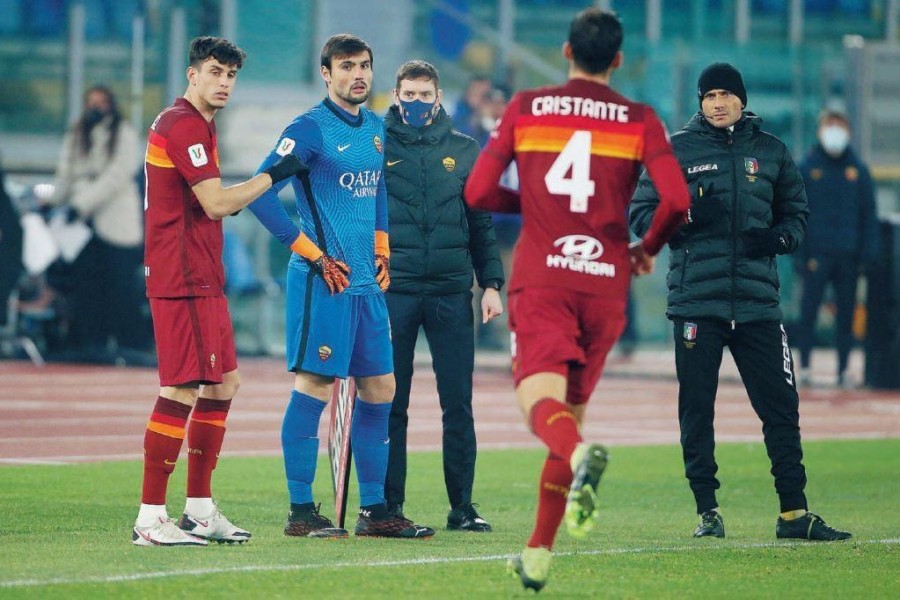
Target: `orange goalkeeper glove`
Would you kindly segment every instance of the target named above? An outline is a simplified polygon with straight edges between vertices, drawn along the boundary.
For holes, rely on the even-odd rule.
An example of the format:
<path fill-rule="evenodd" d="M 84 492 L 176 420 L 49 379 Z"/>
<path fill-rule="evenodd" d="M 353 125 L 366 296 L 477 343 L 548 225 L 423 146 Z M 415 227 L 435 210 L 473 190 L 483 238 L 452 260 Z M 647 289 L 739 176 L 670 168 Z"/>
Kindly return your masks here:
<path fill-rule="evenodd" d="M 331 294 L 340 293 L 349 287 L 349 280 L 350 268 L 345 263 L 330 256 L 324 254 L 317 259 L 310 262 L 311 266 L 323 279 Z"/>
<path fill-rule="evenodd" d="M 375 254 L 376 280 L 382 292 L 386 291 L 390 284 L 389 263 L 390 249 L 388 232 L 381 230 L 376 230 L 374 242 Z"/>
<path fill-rule="evenodd" d="M 376 280 L 382 292 L 386 291 L 390 285 L 389 262 L 389 258 L 382 254 L 375 254 L 376 276 Z"/>

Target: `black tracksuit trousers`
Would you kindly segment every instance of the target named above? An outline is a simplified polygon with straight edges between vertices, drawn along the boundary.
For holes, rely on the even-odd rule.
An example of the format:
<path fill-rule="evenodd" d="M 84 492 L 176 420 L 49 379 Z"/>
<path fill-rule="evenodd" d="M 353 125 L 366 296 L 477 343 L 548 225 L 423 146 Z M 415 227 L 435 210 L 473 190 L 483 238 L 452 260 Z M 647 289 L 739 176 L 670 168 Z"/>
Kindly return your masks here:
<path fill-rule="evenodd" d="M 723 351 L 726 346 L 730 349 L 753 407 L 762 422 L 763 435 L 782 512 L 808 508 L 804 492 L 806 477 L 803 464 L 799 422 L 799 398 L 796 389 L 792 356 L 782 324 L 776 320 L 738 324 L 732 330 L 732 323 L 719 320 L 675 318 L 674 323 L 676 369 L 679 385 L 679 417 L 685 472 L 696 501 L 698 514 L 717 507 L 716 491 L 720 486 L 714 454 L 714 406 Z"/>
<path fill-rule="evenodd" d="M 388 291 L 385 296 L 390 317 L 396 387 L 389 422 L 390 447 L 385 486 L 386 501 L 390 504 L 402 504 L 405 500 L 407 469 L 407 443 L 408 411 L 413 373 L 414 352 L 420 326 L 424 329 L 431 354 L 437 387 L 437 394 L 442 412 L 443 438 L 443 471 L 448 498 L 452 508 L 471 503 L 477 450 L 472 405 L 472 392 L 474 364 L 474 317 L 472 305 L 472 293 L 468 291 L 440 296 L 425 296 L 401 294 Z"/>

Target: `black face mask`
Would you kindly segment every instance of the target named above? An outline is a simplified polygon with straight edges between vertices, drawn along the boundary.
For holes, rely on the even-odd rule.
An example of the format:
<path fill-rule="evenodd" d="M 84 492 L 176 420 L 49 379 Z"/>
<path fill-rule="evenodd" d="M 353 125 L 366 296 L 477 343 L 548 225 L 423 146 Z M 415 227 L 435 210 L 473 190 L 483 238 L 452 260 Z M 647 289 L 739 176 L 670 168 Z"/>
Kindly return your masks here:
<path fill-rule="evenodd" d="M 90 108 L 85 111 L 84 116 L 84 122 L 88 128 L 92 128 L 105 118 L 105 113 L 95 108 Z"/>

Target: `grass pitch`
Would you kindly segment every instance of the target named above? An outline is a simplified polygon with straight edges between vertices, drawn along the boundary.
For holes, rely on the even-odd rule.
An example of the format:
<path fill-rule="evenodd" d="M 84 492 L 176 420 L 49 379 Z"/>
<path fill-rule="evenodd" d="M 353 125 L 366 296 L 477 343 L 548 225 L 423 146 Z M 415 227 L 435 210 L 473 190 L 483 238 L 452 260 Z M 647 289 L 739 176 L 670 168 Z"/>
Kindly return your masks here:
<path fill-rule="evenodd" d="M 138 548 L 130 544 L 130 531 L 139 499 L 141 466 L 134 462 L 55 466 L 0 467 L 0 597 L 76 597 L 183 598 L 190 597 L 429 598 L 492 598 L 526 596 L 518 581 L 505 573 L 506 557 L 520 551 L 531 531 L 542 450 L 480 452 L 474 499 L 495 530 L 489 534 L 458 533 L 444 530 L 447 507 L 439 453 L 411 454 L 406 513 L 418 523 L 434 526 L 439 533 L 430 541 L 365 539 L 319 540 L 287 538 L 281 534 L 288 503 L 280 458 L 229 458 L 226 451 L 215 475 L 214 490 L 224 513 L 255 536 L 244 546 L 212 545 L 207 548 Z M 778 506 L 762 444 L 726 444 L 717 449 L 723 487 L 719 494 L 728 536 L 723 540 L 691 539 L 696 517 L 677 446 L 613 448 L 610 466 L 601 485 L 602 515 L 596 530 L 584 540 L 572 540 L 563 529 L 557 539 L 551 577 L 542 597 L 665 598 L 704 597 L 761 598 L 887 598 L 900 596 L 900 440 L 806 442 L 809 506 L 833 526 L 854 532 L 853 541 L 831 544 L 775 541 L 774 529 Z M 180 464 L 170 485 L 169 516 L 181 515 L 185 464 Z M 325 514 L 332 515 L 329 473 L 323 457 L 315 486 Z"/>

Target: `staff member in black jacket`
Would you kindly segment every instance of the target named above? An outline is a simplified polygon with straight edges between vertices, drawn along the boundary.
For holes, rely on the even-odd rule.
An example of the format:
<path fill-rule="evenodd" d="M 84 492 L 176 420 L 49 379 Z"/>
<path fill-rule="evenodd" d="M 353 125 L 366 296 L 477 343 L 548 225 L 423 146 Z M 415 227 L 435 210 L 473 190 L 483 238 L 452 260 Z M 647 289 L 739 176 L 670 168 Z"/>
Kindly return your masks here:
<path fill-rule="evenodd" d="M 472 406 L 472 379 L 474 367 L 474 339 L 472 297 L 473 270 L 484 291 L 481 302 L 483 323 L 503 313 L 499 291 L 504 282 L 503 269 L 489 213 L 468 209 L 462 197 L 464 185 L 480 149 L 475 140 L 451 129 L 451 120 L 442 107 L 438 73 L 432 65 L 419 59 L 402 64 L 397 74 L 393 105 L 386 116 L 387 136 L 385 166 L 391 234 L 390 288 L 386 295 L 391 324 L 396 384 L 389 425 L 390 447 L 385 491 L 389 507 L 400 516 L 405 498 L 408 409 L 415 348 L 419 327 L 423 327 L 431 352 L 443 420 L 443 460 L 444 478 L 451 507 L 447 522 L 447 529 L 486 532 L 492 527 L 478 515 L 472 502 L 476 444 Z"/>
<path fill-rule="evenodd" d="M 685 469 L 701 520 L 693 536 L 725 537 L 724 524 L 715 495 L 719 487 L 714 451 L 714 405 L 723 350 L 727 345 L 736 363 L 752 405 L 763 424 L 764 438 L 781 507 L 775 537 L 830 541 L 850 538 L 852 534 L 831 528 L 819 517 L 807 511 L 806 478 L 802 457 L 797 394 L 791 353 L 781 320 L 775 255 L 793 252 L 804 236 L 808 211 L 802 178 L 784 143 L 760 129 L 760 118 L 743 110 L 748 100 L 740 72 L 727 63 L 714 63 L 701 73 L 697 87 L 701 110 L 671 141 L 693 195 L 687 222 L 671 240 L 667 315 L 674 323 L 676 369 L 679 382 L 679 416 Z M 644 172 L 631 205 L 630 226 L 639 237 L 646 232 L 659 200 L 653 185 Z"/>
<path fill-rule="evenodd" d="M 863 265 L 878 260 L 879 234 L 872 181 L 868 168 L 848 145 L 850 137 L 850 125 L 847 115 L 840 110 L 826 109 L 819 116 L 818 141 L 800 166 L 811 207 L 806 239 L 799 249 L 798 264 L 803 285 L 798 333 L 798 347 L 800 355 L 800 385 L 808 385 L 810 360 L 818 311 L 827 285 L 833 285 L 836 309 L 836 342 L 838 357 L 837 385 L 845 385 L 845 373 L 853 341 L 852 326 L 858 278 Z"/>

